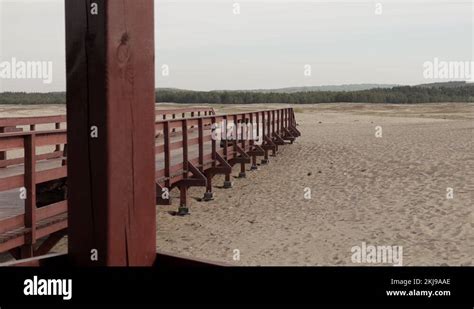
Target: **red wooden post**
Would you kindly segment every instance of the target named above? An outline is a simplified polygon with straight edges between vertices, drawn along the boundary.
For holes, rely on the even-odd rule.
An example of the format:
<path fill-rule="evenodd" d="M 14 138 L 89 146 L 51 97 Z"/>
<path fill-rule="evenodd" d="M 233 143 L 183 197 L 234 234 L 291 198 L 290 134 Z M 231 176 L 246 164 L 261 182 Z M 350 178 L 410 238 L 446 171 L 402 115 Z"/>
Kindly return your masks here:
<path fill-rule="evenodd" d="M 254 123 L 254 113 L 250 113 L 250 122 L 251 126 L 250 127 L 251 131 L 249 132 L 247 132 L 247 136 L 251 137 L 250 138 L 250 143 L 252 149 L 255 144 L 255 142 L 254 140 L 257 135 L 258 137 L 258 113 L 259 112 L 255 113 L 256 117 L 256 123 Z M 252 161 L 251 170 L 257 170 L 258 168 L 257 163 L 257 159 L 256 155 L 252 155 Z M 257 126 L 257 130 L 255 132 L 255 125 Z"/>
<path fill-rule="evenodd" d="M 175 120 L 176 118 L 176 116 L 173 112 L 172 117 L 172 119 Z M 172 132 L 176 132 L 176 129 L 174 128 L 173 127 Z"/>
<path fill-rule="evenodd" d="M 268 134 L 269 136 L 268 119 L 268 113 L 264 111 L 262 113 L 262 140 L 265 145 L 266 141 L 265 143 L 265 138 Z M 264 150 L 265 154 L 264 153 L 264 158 L 261 162 L 262 165 L 268 164 L 269 160 L 268 151 L 269 150 L 265 148 Z"/>
<path fill-rule="evenodd" d="M 153 264 L 156 256 L 155 169 L 154 129 L 155 112 L 154 101 L 154 0 L 91 1 L 85 0 L 65 1 L 66 13 L 67 87 L 68 155 L 69 255 L 73 264 L 81 266 L 147 266 Z"/>
<path fill-rule="evenodd" d="M 284 109 L 281 109 L 280 112 L 280 120 L 279 118 L 280 126 L 280 135 L 283 135 L 285 125 L 284 124 Z"/>
<path fill-rule="evenodd" d="M 28 258 L 34 255 L 33 246 L 36 240 L 36 163 L 35 134 L 34 132 L 24 137 L 24 156 L 25 160 L 24 169 L 24 186 L 26 190 L 25 211 L 25 226 L 29 231 L 26 235 L 25 244 L 21 249 L 21 258 Z"/>
<path fill-rule="evenodd" d="M 271 112 L 271 116 L 272 132 L 271 136 L 272 140 L 274 140 L 276 132 L 276 123 L 275 110 L 272 110 Z M 277 149 L 278 151 L 278 146 L 276 146 L 272 151 L 272 155 L 275 156 L 276 154 Z"/>
<path fill-rule="evenodd" d="M 55 128 L 56 130 L 60 130 L 61 128 L 61 123 L 55 123 Z M 61 145 L 56 145 L 55 150 L 55 152 L 59 152 L 61 149 Z"/>
<path fill-rule="evenodd" d="M 204 201 L 209 201 L 213 200 L 212 181 L 212 179 L 214 175 L 210 172 L 211 173 L 206 173 L 207 182 L 206 191 L 203 198 Z M 216 142 L 212 135 L 213 133 L 213 129 L 216 121 L 215 117 L 211 117 L 211 149 L 212 163 L 212 167 L 213 169 L 216 165 L 216 154 L 215 156 L 216 148 Z M 201 118 L 199 122 L 200 137 L 203 141 L 204 136 L 203 131 L 204 133 L 204 128 L 203 123 Z M 204 156 L 203 147 L 200 147 L 200 152 L 201 153 L 202 150 Z M 204 168 L 203 166 L 202 171 L 205 172 Z M 202 163 L 203 165 L 204 163 L 204 159 Z M 200 158 L 201 158 L 201 154 L 200 154 Z"/>
<path fill-rule="evenodd" d="M 5 151 L 0 151 L 0 161 L 6 160 L 7 158 L 7 152 Z M 0 127 L 0 134 L 6 132 L 6 128 L 4 127 Z M 4 168 L 7 166 L 3 167 Z M 0 168 L 2 168 L 1 166 Z"/>
<path fill-rule="evenodd" d="M 172 189 L 171 188 L 171 183 L 170 179 L 171 175 L 170 168 L 171 161 L 170 141 L 170 137 L 169 122 L 167 121 L 165 122 L 164 123 L 163 131 L 164 139 L 164 159 L 165 179 L 166 177 L 165 185 L 168 190 Z"/>
<path fill-rule="evenodd" d="M 182 139 L 183 173 L 183 177 L 184 179 L 188 178 L 189 167 L 188 160 L 188 127 L 187 120 L 183 118 L 182 123 Z M 184 185 L 179 186 L 180 192 L 180 204 L 178 212 L 178 215 L 183 216 L 189 214 L 189 210 L 187 206 L 187 191 L 188 189 L 187 184 L 182 184 Z"/>
<path fill-rule="evenodd" d="M 215 136 L 212 136 L 213 130 L 213 129 L 217 129 L 216 118 L 217 117 L 212 117 L 211 120 L 211 142 L 212 156 L 213 164 L 212 162 L 212 167 L 215 167 L 216 165 L 216 148 L 217 148 L 216 144 L 216 140 Z"/>
<path fill-rule="evenodd" d="M 199 161 L 199 168 L 202 173 L 204 170 L 204 131 L 203 120 L 204 119 L 200 118 L 198 120 L 198 136 L 199 144 L 198 142 Z"/>
<path fill-rule="evenodd" d="M 224 116 L 222 121 L 223 127 L 222 129 L 224 133 L 224 141 L 223 146 L 224 144 L 224 157 L 226 161 L 229 161 L 228 146 L 228 138 L 227 140 L 228 132 L 228 117 Z M 232 188 L 232 184 L 230 176 L 230 173 L 226 173 L 225 176 L 224 185 L 223 183 L 223 188 L 227 189 Z"/>

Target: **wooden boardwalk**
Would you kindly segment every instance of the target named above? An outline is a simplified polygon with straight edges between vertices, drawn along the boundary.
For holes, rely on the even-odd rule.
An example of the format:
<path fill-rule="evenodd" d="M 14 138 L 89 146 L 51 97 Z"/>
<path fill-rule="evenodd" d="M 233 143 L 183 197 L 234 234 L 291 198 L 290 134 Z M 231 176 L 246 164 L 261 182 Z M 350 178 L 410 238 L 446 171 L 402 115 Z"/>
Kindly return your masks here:
<path fill-rule="evenodd" d="M 250 164 L 255 169 L 257 165 L 257 157 L 262 157 L 263 164 L 268 161 L 269 151 L 276 153 L 280 145 L 293 142 L 300 134 L 296 128 L 296 122 L 292 109 L 285 109 L 227 115 L 217 115 L 208 111 L 204 112 L 189 110 L 173 110 L 172 118 L 165 112 L 159 115 L 155 127 L 155 175 L 157 204 L 171 204 L 171 199 L 162 196 L 164 190 L 180 189 L 180 200 L 178 214 L 187 214 L 186 193 L 189 187 L 198 186 L 205 187 L 204 199 L 212 199 L 212 178 L 218 174 L 224 174 L 226 178 L 225 186 L 230 186 L 231 167 L 236 164 L 241 164 L 240 176 L 245 178 L 246 164 Z M 36 131 L 32 124 L 29 132 L 19 132 L 15 130 L 0 135 L 0 150 L 4 155 L 0 162 L 0 253 L 8 251 L 16 257 L 22 258 L 47 253 L 66 232 L 67 224 L 67 199 L 66 195 L 67 163 L 67 152 L 66 131 L 56 124 L 57 131 Z M 232 128 L 240 124 L 242 128 L 233 139 L 219 140 L 215 138 L 216 128 Z M 4 154 L 19 149 L 24 155 L 11 159 Z M 51 152 L 37 154 L 37 149 L 47 147 Z M 53 193 L 60 193 L 60 198 L 50 199 Z M 20 197 L 21 190 L 26 191 L 26 199 Z M 254 141 L 257 137 L 264 142 L 260 145 Z M 47 239 L 39 245 L 36 240 Z M 8 125 L 15 124 L 13 120 L 8 120 Z"/>

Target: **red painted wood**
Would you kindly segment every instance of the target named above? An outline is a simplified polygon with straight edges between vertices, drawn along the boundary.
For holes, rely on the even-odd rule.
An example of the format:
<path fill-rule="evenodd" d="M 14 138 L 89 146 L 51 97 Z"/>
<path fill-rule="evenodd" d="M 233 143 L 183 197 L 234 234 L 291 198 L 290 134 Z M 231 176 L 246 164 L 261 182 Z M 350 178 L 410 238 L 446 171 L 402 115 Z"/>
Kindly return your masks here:
<path fill-rule="evenodd" d="M 69 230 L 69 252 L 74 265 L 141 266 L 152 265 L 156 256 L 155 187 L 154 181 L 155 169 L 154 136 L 155 132 L 154 81 L 154 17 L 153 0 L 139 0 L 98 1 L 99 15 L 90 15 L 88 1 L 66 1 L 68 142 Z M 98 126 L 99 138 L 89 138 L 92 126 Z M 99 262 L 91 261 L 90 256 L 93 249 L 98 250 Z"/>
<path fill-rule="evenodd" d="M 212 175 L 210 178 L 208 172 L 213 173 L 209 169 L 216 166 L 216 153 L 224 154 L 224 148 L 218 147 L 216 141 L 211 139 L 211 130 L 210 125 L 220 119 L 220 120 L 230 117 L 239 121 L 245 120 L 258 122 L 261 117 L 264 124 L 261 129 L 270 132 L 274 124 L 271 116 L 273 111 L 207 117 L 185 121 L 182 119 L 159 121 L 153 125 L 159 135 L 157 140 L 159 145 L 154 148 L 161 164 L 154 174 L 157 182 L 169 188 L 180 186 L 178 182 L 182 181 L 181 186 L 185 186 L 187 174 L 184 162 L 188 161 L 208 174 L 208 193 L 212 190 L 211 185 Z M 49 131 L 36 132 L 36 145 L 55 145 L 57 141 L 66 142 L 65 130 Z M 23 133 L 9 133 L 0 135 L 0 148 L 5 147 L 23 148 L 24 139 L 33 134 L 30 132 Z M 55 216 L 65 215 L 66 202 L 62 202 L 36 210 L 37 221 L 48 220 Z M 25 215 L 16 216 L 15 212 L 14 218 L 4 219 L 0 218 L 0 235 L 12 230 L 25 227 Z M 66 167 L 58 167 L 36 173 L 36 183 L 67 177 Z M 294 113 L 290 108 L 275 112 L 282 117 L 275 117 L 276 126 L 281 122 L 284 128 L 277 132 L 291 135 L 290 131 L 294 131 L 294 127 L 285 128 L 285 124 L 294 125 Z M 0 178 L 0 191 L 19 188 L 24 185 L 24 175 Z M 251 149 L 247 142 L 245 148 L 240 146 L 238 154 L 235 152 L 234 145 L 229 145 L 226 149 L 228 161 L 240 156 Z M 59 228 L 68 226 L 66 221 L 53 227 L 37 229 L 37 235 L 47 235 Z M 9 239 L 8 244 L 2 243 L 0 249 L 9 248 L 14 245 L 23 245 L 26 238 L 22 235 L 17 239 Z M 175 141 L 182 135 L 188 135 L 187 140 L 188 152 L 187 161 L 185 161 L 182 141 Z M 169 130 L 170 122 L 178 131 L 170 135 Z M 50 154 L 36 156 L 37 160 L 47 158 Z M 270 149 L 274 143 L 269 139 L 266 149 Z M 189 126 L 197 124 L 197 128 L 193 130 Z M 211 141 L 211 147 L 202 145 Z M 247 154 L 255 156 L 255 151 Z M 254 156 L 251 163 L 255 164 Z M 30 250 L 23 250 L 24 254 Z"/>
<path fill-rule="evenodd" d="M 25 136 L 25 143 L 24 147 L 25 151 L 25 166 L 24 181 L 26 190 L 25 211 L 25 226 L 29 231 L 26 236 L 25 245 L 28 247 L 26 256 L 22 254 L 23 258 L 33 256 L 28 253 L 32 252 L 32 247 L 36 241 L 36 170 L 36 146 L 35 142 L 36 136 L 33 134 Z"/>

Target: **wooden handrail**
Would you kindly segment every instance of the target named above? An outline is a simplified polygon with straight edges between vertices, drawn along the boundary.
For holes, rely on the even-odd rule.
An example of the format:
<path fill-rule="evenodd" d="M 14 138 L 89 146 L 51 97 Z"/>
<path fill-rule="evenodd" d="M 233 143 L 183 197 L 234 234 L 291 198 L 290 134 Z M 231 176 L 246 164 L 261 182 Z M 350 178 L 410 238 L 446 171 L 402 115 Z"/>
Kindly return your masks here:
<path fill-rule="evenodd" d="M 222 123 L 226 127 L 232 122 L 256 125 L 253 132 L 275 145 L 272 140 L 276 143 L 288 130 L 297 129 L 294 114 L 291 108 L 283 109 L 218 115 L 214 114 L 198 117 L 168 119 L 156 121 L 155 130 L 161 133 L 158 137 L 155 152 L 161 161 L 156 171 L 156 183 L 171 189 L 175 184 L 184 181 L 190 181 L 191 172 L 217 166 L 224 160 L 228 161 L 235 160 L 251 150 L 256 144 L 254 140 L 244 138 L 244 130 L 235 140 L 224 139 L 220 146 L 212 135 L 215 125 Z M 25 187 L 27 195 L 24 214 L 0 220 L 0 234 L 20 228 L 26 228 L 25 243 L 34 243 L 44 232 L 36 234 L 38 222 L 67 212 L 67 200 L 40 208 L 36 208 L 36 184 L 67 177 L 67 170 L 64 158 L 62 166 L 42 171 L 38 171 L 36 167 L 39 161 L 48 159 L 47 154 L 38 155 L 35 148 L 43 146 L 66 145 L 67 141 L 66 129 L 55 130 L 6 133 L 0 134 L 0 151 L 24 148 L 25 152 L 22 162 L 25 166 L 23 174 L 9 177 L 0 178 L 0 192 Z M 181 150 L 181 157 L 174 157 L 171 152 Z M 181 197 L 186 197 L 186 190 L 181 190 Z M 19 159 L 12 159 L 17 165 Z M 61 157 L 65 157 L 65 153 L 59 153 Z"/>

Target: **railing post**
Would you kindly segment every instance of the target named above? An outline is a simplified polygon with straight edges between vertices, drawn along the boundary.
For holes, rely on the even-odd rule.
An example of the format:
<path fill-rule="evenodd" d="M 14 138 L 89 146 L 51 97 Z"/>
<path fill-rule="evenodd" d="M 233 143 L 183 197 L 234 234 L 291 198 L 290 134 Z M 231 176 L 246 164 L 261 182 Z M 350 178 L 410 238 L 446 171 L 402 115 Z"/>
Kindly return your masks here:
<path fill-rule="evenodd" d="M 66 14 L 66 54 L 68 147 L 68 252 L 71 263 L 75 266 L 152 266 L 156 258 L 156 225 L 155 132 L 154 15 L 154 0 L 93 1 L 97 5 L 97 14 L 91 14 L 90 6 L 92 1 L 86 0 L 64 1 Z"/>
<path fill-rule="evenodd" d="M 55 128 L 56 130 L 60 130 L 61 126 L 61 123 L 55 123 Z M 55 152 L 59 152 L 61 150 L 61 146 L 58 144 L 57 146 L 56 144 L 55 151 Z"/>
<path fill-rule="evenodd" d="M 281 117 L 281 111 L 280 109 L 276 111 L 276 115 L 277 131 L 278 136 L 280 133 L 281 128 L 280 127 L 281 121 L 280 123 Z"/>
<path fill-rule="evenodd" d="M 252 149 L 255 144 L 255 135 L 259 136 L 258 135 L 258 111 L 256 114 L 255 112 L 256 116 L 257 132 L 255 132 L 254 127 L 255 126 L 254 122 L 254 112 L 250 113 L 250 126 L 247 126 L 247 128 L 250 127 L 250 133 L 249 142 L 251 150 L 255 150 L 253 149 Z M 257 164 L 257 159 L 256 155 L 252 155 L 252 161 L 251 170 L 256 170 L 258 169 Z"/>
<path fill-rule="evenodd" d="M 206 191 L 203 198 L 204 201 L 208 201 L 213 200 L 212 181 L 213 176 L 212 172 L 206 173 L 203 165 L 200 170 L 206 175 L 207 182 L 206 185 Z M 199 132 L 200 130 L 199 145 L 200 145 L 199 150 L 200 165 L 204 164 L 204 160 L 203 158 L 204 154 L 204 150 L 203 146 L 204 142 L 203 137 L 204 139 L 204 128 L 202 119 L 200 117 L 199 122 Z M 215 138 L 213 138 L 213 133 L 212 129 L 214 126 L 215 121 L 215 117 L 211 117 L 211 147 L 212 164 L 212 168 L 214 168 L 216 164 L 215 163 L 216 156 L 215 155 L 216 147 L 215 142 Z M 202 157 L 202 163 L 200 162 Z"/>
<path fill-rule="evenodd" d="M 175 120 L 176 118 L 176 114 L 173 113 L 172 115 L 172 119 Z M 174 133 L 175 131 L 176 133 L 176 129 L 174 128 L 170 131 Z"/>
<path fill-rule="evenodd" d="M 275 110 L 273 110 L 271 111 L 272 117 L 271 121 L 272 127 L 272 139 L 275 133 L 276 133 L 275 122 Z"/>
<path fill-rule="evenodd" d="M 169 121 L 165 121 L 163 124 L 164 147 L 164 163 L 165 183 L 165 187 L 169 190 L 171 189 L 170 160 L 170 138 Z"/>
<path fill-rule="evenodd" d="M 32 257 L 34 255 L 33 246 L 36 240 L 36 136 L 34 132 L 32 132 L 24 137 L 24 156 L 25 160 L 24 169 L 24 183 L 26 191 L 25 210 L 25 228 L 29 229 L 26 235 L 25 244 L 21 249 L 21 257 L 24 258 Z"/>
<path fill-rule="evenodd" d="M 7 151 L 0 151 L 0 161 L 7 160 Z M 6 132 L 6 128 L 4 127 L 0 127 L 0 134 Z M 6 166 L 4 167 L 0 167 L 1 168 L 6 168 Z"/>
<path fill-rule="evenodd" d="M 183 168 L 183 178 L 184 180 L 188 178 L 189 167 L 188 160 L 188 128 L 187 119 L 181 120 L 182 124 L 182 154 L 183 164 L 182 162 Z M 179 186 L 180 192 L 180 205 L 178 211 L 178 216 L 183 216 L 189 214 L 189 210 L 187 206 L 187 192 L 188 188 L 186 184 L 182 184 Z"/>
<path fill-rule="evenodd" d="M 255 137 L 260 138 L 260 112 L 257 112 L 256 115 L 256 123 L 257 127 L 256 134 L 257 136 Z"/>
<path fill-rule="evenodd" d="M 199 162 L 199 169 L 202 173 L 204 170 L 204 133 L 203 120 L 204 119 L 200 118 L 198 120 L 198 136 L 199 144 L 198 142 Z"/>
<path fill-rule="evenodd" d="M 216 165 L 216 140 L 217 139 L 213 138 L 213 133 L 214 135 L 213 129 L 216 129 L 217 131 L 216 122 L 216 117 L 212 117 L 211 120 L 211 139 L 212 157 L 212 166 L 215 167 Z"/>
<path fill-rule="evenodd" d="M 228 119 L 227 115 L 223 117 L 223 121 L 224 127 L 222 128 L 224 133 L 223 132 L 224 138 L 224 144 L 223 142 L 224 148 L 224 157 L 227 162 L 229 161 L 228 146 L 228 138 L 227 140 L 228 132 Z M 230 173 L 226 173 L 228 174 L 225 174 L 225 180 L 223 186 L 226 190 L 227 189 L 232 187 L 231 177 L 230 179 Z"/>
<path fill-rule="evenodd" d="M 272 110 L 271 115 L 272 113 L 272 130 L 271 139 L 274 140 L 275 140 L 275 136 L 277 128 L 276 127 L 276 114 L 275 110 Z M 276 151 L 278 151 L 278 145 L 276 145 L 275 148 L 272 149 L 272 155 L 275 156 L 276 156 Z"/>

